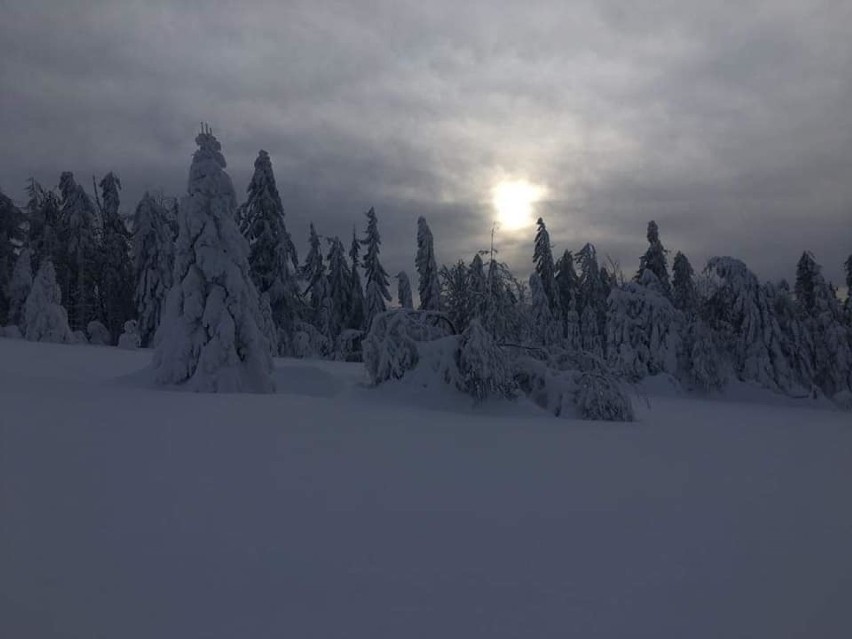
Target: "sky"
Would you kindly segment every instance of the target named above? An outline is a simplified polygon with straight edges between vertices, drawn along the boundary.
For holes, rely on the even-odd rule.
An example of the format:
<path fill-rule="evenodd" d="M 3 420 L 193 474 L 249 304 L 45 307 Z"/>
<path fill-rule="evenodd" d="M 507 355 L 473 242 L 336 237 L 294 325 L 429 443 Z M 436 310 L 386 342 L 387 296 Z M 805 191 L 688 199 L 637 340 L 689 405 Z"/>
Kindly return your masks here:
<path fill-rule="evenodd" d="M 434 233 L 438 260 L 449 263 L 489 247 L 492 225 L 499 255 L 522 276 L 530 271 L 534 226 L 514 230 L 498 220 L 491 193 L 504 181 L 525 180 L 541 188 L 532 216 L 544 216 L 557 254 L 590 242 L 631 276 L 644 249 L 646 221 L 656 219 L 666 248 L 684 251 L 698 271 L 712 254 L 743 258 L 763 279 L 792 278 L 801 250 L 812 250 L 830 278 L 841 285 L 842 263 L 852 251 L 852 1 L 771 0 L 767 2 L 609 1 L 360 0 L 351 2 L 308 1 L 0 0 L 0 188 L 19 203 L 27 176 L 54 186 L 63 170 L 72 170 L 83 185 L 111 170 L 123 181 L 123 212 L 130 213 L 146 188 L 183 195 L 199 122 L 208 122 L 221 142 L 239 197 L 243 197 L 259 148 L 270 153 L 292 235 L 304 247 L 311 220 L 322 235 L 351 238 L 353 224 L 363 231 L 365 210 L 374 205 L 379 217 L 386 270 L 413 270 L 417 216 L 425 215 Z"/>

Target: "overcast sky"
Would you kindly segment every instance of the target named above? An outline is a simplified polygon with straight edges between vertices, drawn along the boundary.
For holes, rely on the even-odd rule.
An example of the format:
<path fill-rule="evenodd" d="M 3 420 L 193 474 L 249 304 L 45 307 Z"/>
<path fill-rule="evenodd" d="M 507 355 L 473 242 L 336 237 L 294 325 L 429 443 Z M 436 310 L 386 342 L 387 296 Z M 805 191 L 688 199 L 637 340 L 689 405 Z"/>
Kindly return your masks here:
<path fill-rule="evenodd" d="M 609 1 L 490 2 L 474 0 L 300 1 L 0 0 L 0 188 L 20 202 L 28 175 L 53 186 L 62 170 L 72 170 L 84 184 L 112 169 L 123 180 L 124 212 L 130 212 L 146 188 L 182 195 L 199 121 L 208 121 L 222 144 L 239 197 L 243 196 L 258 149 L 270 152 L 293 236 L 304 247 L 309 220 L 325 235 L 351 236 L 353 222 L 362 230 L 366 208 L 377 207 L 387 270 L 412 269 L 416 218 L 425 214 L 434 232 L 439 260 L 449 262 L 487 247 L 492 219 L 491 188 L 502 179 L 525 179 L 547 187 L 548 197 L 535 210 L 547 220 L 557 252 L 592 241 L 632 274 L 645 247 L 645 222 L 656 218 L 666 248 L 685 251 L 698 270 L 710 254 L 741 256 L 762 278 L 792 277 L 800 251 L 811 249 L 837 284 L 852 243 L 852 2 L 769 1 L 765 2 Z M 502 254 L 520 274 L 529 271 L 534 229 L 496 232 Z"/>

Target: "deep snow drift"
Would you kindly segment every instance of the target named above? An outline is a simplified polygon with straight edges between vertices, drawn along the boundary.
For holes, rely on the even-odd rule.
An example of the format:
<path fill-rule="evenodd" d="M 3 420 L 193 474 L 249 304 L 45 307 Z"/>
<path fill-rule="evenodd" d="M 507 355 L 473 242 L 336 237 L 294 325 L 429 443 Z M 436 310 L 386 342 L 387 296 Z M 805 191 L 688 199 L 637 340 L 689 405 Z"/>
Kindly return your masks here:
<path fill-rule="evenodd" d="M 613 424 L 557 420 L 523 401 L 471 407 L 469 398 L 395 384 L 369 390 L 361 365 L 277 359 L 275 395 L 206 395 L 150 389 L 141 370 L 152 353 L 103 347 L 48 345 L 0 338 L 0 637 L 233 638 L 237 637 L 465 637 L 848 637 L 852 626 L 852 419 L 849 414 L 799 405 L 713 401 L 666 396 L 648 383 L 650 407 L 638 400 L 639 423 Z"/>

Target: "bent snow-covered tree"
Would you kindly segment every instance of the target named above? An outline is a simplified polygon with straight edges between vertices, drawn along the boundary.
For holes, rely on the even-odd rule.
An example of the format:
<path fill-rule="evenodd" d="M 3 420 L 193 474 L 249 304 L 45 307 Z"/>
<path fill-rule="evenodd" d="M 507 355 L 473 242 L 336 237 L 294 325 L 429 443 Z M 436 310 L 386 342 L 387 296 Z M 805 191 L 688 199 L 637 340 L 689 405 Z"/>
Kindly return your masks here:
<path fill-rule="evenodd" d="M 249 275 L 248 246 L 238 229 L 235 218 L 236 200 L 231 179 L 224 170 L 226 165 L 219 142 L 208 129 L 196 136 L 198 148 L 193 156 L 188 183 L 188 194 L 181 203 L 179 214 L 179 233 L 176 247 L 174 279 L 158 334 L 154 360 L 155 379 L 160 384 L 183 385 L 190 390 L 208 392 L 273 392 L 271 351 L 263 332 L 257 291 Z"/>

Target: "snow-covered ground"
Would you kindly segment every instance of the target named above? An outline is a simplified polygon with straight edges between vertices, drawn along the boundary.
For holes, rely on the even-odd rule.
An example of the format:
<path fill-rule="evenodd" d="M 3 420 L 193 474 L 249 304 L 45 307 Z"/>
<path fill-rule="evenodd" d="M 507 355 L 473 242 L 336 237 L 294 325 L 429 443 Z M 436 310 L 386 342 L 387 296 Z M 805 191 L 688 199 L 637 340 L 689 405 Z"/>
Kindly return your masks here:
<path fill-rule="evenodd" d="M 523 402 L 472 408 L 464 397 L 400 386 L 368 389 L 360 365 L 288 360 L 276 361 L 277 395 L 205 395 L 149 389 L 143 373 L 151 354 L 103 347 L 47 345 L 0 339 L 0 636 L 15 639 L 58 637 L 150 638 L 611 637 L 838 637 L 852 637 L 852 418 L 849 414 L 797 404 L 686 399 L 647 384 L 650 406 L 639 400 L 638 424 L 576 422 L 552 418 Z"/>

